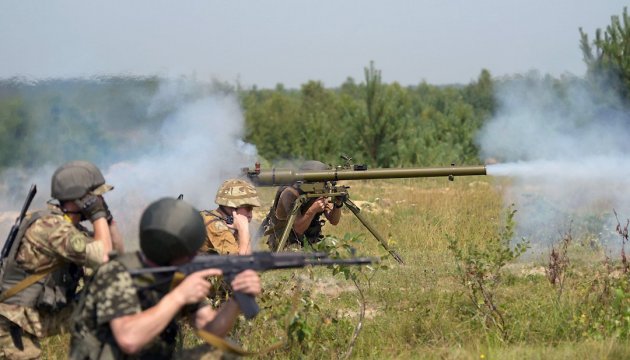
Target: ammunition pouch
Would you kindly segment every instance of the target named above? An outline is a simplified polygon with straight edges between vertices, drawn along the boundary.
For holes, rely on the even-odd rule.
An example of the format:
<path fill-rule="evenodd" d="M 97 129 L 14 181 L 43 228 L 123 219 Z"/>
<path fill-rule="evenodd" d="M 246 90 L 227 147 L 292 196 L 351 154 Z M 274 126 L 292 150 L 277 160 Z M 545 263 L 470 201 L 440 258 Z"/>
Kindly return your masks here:
<path fill-rule="evenodd" d="M 69 264 L 49 275 L 44 283 L 43 289 L 37 299 L 35 307 L 40 311 L 50 313 L 55 313 L 70 305 L 73 300 L 77 297 L 76 291 L 79 281 L 83 275 L 82 269 L 74 264 Z"/>

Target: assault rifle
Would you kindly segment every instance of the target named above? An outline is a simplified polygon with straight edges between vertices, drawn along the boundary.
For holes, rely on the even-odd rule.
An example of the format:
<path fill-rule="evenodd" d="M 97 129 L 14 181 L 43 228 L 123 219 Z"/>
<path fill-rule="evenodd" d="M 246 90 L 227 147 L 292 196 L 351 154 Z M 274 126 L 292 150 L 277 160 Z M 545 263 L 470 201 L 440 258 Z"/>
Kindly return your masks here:
<path fill-rule="evenodd" d="M 27 197 L 23 205 L 19 215 L 16 220 L 14 224 L 11 228 L 6 240 L 3 246 L 2 251 L 0 257 L 0 269 L 1 265 L 9 254 L 18 232 L 20 226 L 25 217 L 29 207 L 31 203 L 37 192 L 37 188 L 35 184 L 33 184 L 28 192 Z"/>
<path fill-rule="evenodd" d="M 279 242 L 275 251 L 280 251 L 284 246 L 288 238 L 300 209 L 303 204 L 314 198 L 326 197 L 335 202 L 344 204 L 374 236 L 385 250 L 400 263 L 405 263 L 399 254 L 389 246 L 387 242 L 361 213 L 361 209 L 350 199 L 348 189 L 351 187 L 344 185 L 337 185 L 337 180 L 381 179 L 427 177 L 447 177 L 452 182 L 456 176 L 463 176 L 486 175 L 486 167 L 482 165 L 478 166 L 457 166 L 429 168 L 381 168 L 368 170 L 367 165 L 354 165 L 350 163 L 351 158 L 341 155 L 342 159 L 346 160 L 346 165 L 333 167 L 329 170 L 315 171 L 304 171 L 288 169 L 281 169 L 261 170 L 259 162 L 254 169 L 244 168 L 242 173 L 257 186 L 294 186 L 300 193 L 291 211 Z M 273 224 L 269 224 L 270 214 L 262 222 L 261 228 L 273 226 Z M 273 204 L 271 212 L 277 204 Z"/>
<path fill-rule="evenodd" d="M 180 273 L 185 276 L 198 271 L 211 268 L 222 270 L 224 278 L 230 283 L 237 274 L 247 269 L 259 272 L 278 269 L 301 268 L 308 266 L 351 265 L 366 265 L 378 262 L 378 259 L 364 257 L 341 259 L 329 258 L 326 253 L 266 252 L 255 252 L 250 255 L 198 255 L 191 262 L 177 266 L 163 266 L 128 270 L 132 276 L 140 276 L 144 274 L 171 273 Z M 235 291 L 234 296 L 241 310 L 247 319 L 251 319 L 257 315 L 259 308 L 253 296 Z"/>

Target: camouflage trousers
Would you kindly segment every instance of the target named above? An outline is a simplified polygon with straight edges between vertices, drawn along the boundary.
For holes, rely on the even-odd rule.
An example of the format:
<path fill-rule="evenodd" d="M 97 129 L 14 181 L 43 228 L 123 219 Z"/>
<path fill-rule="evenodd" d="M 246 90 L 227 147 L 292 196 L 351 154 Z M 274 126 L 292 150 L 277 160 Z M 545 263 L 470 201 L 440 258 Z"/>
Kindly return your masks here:
<path fill-rule="evenodd" d="M 30 324 L 31 326 L 20 327 L 14 322 L 10 321 L 5 317 L 0 315 L 0 359 L 38 359 L 42 357 L 42 352 L 40 343 L 41 335 L 50 336 L 60 333 L 66 329 L 69 322 L 72 308 L 70 307 L 55 315 L 41 316 L 39 324 Z M 23 350 L 18 349 L 15 345 L 11 333 L 12 326 L 17 328 L 22 340 Z M 41 330 L 40 337 L 36 336 L 32 332 L 34 326 L 37 330 Z"/>

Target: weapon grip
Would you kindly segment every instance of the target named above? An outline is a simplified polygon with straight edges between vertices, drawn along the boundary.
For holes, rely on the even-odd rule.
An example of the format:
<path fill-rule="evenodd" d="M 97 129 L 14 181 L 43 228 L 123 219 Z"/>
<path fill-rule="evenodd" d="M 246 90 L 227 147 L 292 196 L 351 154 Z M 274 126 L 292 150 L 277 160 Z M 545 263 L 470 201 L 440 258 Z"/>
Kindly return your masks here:
<path fill-rule="evenodd" d="M 247 294 L 239 292 L 234 292 L 234 297 L 237 302 L 239 306 L 241 311 L 248 320 L 253 318 L 257 315 L 260 310 L 258 304 L 257 304 L 254 296 Z"/>
<path fill-rule="evenodd" d="M 238 304 L 241 311 L 247 320 L 254 318 L 258 314 L 260 310 L 254 296 L 247 294 L 234 291 L 234 298 Z M 233 281 L 236 274 L 223 274 L 229 285 Z"/>

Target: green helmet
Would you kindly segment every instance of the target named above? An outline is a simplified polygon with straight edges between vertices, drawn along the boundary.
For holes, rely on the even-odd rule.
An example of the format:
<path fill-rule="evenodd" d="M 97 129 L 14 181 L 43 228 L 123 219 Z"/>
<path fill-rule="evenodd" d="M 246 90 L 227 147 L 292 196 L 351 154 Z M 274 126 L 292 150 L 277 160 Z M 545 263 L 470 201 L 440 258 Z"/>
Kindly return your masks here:
<path fill-rule="evenodd" d="M 140 248 L 147 258 L 159 265 L 169 265 L 173 260 L 187 256 L 194 256 L 205 241 L 206 231 L 203 220 L 198 210 L 184 201 L 171 198 L 163 198 L 149 205 L 143 213 L 140 222 Z"/>
<path fill-rule="evenodd" d="M 300 166 L 299 170 L 306 171 L 318 171 L 329 170 L 330 168 L 328 165 L 322 162 L 314 160 L 307 160 Z"/>
<path fill-rule="evenodd" d="M 224 181 L 218 190 L 215 199 L 215 203 L 219 205 L 237 208 L 243 206 L 247 206 L 260 207 L 261 205 L 256 189 L 251 183 L 241 179 L 231 179 Z"/>
<path fill-rule="evenodd" d="M 105 180 L 100 170 L 93 163 L 86 161 L 72 161 L 61 166 L 54 172 L 51 182 L 51 196 L 59 201 L 63 201 L 79 199 L 90 192 L 96 195 L 101 195 L 106 192 L 113 189 L 113 186 L 105 184 Z"/>

